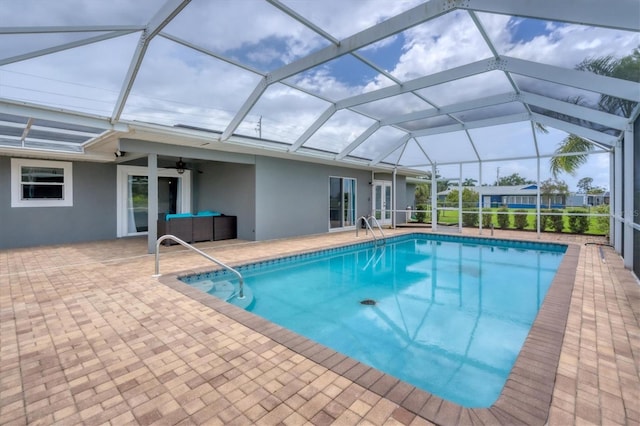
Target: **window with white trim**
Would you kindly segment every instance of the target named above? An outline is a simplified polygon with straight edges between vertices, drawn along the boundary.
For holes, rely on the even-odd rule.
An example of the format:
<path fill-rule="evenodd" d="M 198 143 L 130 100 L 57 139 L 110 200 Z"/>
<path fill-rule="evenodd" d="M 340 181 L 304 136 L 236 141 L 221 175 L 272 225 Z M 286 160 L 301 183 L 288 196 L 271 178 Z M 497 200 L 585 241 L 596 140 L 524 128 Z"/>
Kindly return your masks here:
<path fill-rule="evenodd" d="M 72 174 L 72 163 L 68 162 L 41 160 L 22 159 L 12 158 L 11 163 L 11 207 L 50 207 L 73 206 Z"/>

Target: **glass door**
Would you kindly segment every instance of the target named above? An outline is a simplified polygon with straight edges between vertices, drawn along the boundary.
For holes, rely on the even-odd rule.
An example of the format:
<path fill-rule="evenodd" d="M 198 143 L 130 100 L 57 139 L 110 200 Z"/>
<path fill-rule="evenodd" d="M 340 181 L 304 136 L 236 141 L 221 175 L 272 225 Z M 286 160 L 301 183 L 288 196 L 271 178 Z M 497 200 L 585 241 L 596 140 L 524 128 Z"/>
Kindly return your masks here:
<path fill-rule="evenodd" d="M 337 229 L 355 226 L 356 218 L 356 180 L 351 178 L 331 177 L 329 179 L 329 229 Z"/>
<path fill-rule="evenodd" d="M 137 235 L 148 232 L 148 209 L 149 205 L 148 194 L 148 175 L 146 167 L 130 166 L 118 166 L 118 193 L 117 197 L 118 209 L 118 237 Z M 180 175 L 174 169 L 158 169 L 158 218 L 163 217 L 168 213 L 181 213 L 188 212 L 190 208 L 190 175 L 189 170 Z"/>
<path fill-rule="evenodd" d="M 148 231 L 148 176 L 129 175 L 127 189 L 127 234 L 134 234 Z M 165 214 L 172 213 L 177 213 L 179 208 L 179 178 L 160 176 L 158 178 L 158 211 L 159 217 L 164 217 Z"/>
<path fill-rule="evenodd" d="M 391 225 L 392 203 L 392 183 L 389 181 L 374 181 L 373 186 L 372 209 L 374 216 L 381 225 Z"/>

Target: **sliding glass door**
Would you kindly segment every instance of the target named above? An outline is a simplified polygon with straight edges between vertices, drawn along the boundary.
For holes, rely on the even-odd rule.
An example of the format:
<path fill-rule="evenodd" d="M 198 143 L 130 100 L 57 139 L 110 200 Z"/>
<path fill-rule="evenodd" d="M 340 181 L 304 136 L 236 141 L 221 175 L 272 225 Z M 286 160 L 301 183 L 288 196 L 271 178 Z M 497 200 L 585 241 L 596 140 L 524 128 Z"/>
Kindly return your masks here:
<path fill-rule="evenodd" d="M 356 180 L 352 178 L 330 177 L 329 180 L 329 229 L 336 229 L 354 227 L 356 220 Z"/>

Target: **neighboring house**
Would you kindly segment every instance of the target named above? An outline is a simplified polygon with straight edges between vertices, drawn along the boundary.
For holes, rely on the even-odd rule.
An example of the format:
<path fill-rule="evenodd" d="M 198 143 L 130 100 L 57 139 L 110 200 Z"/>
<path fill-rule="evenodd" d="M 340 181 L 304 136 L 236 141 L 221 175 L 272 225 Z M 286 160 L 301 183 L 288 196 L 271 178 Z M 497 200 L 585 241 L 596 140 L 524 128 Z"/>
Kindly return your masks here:
<path fill-rule="evenodd" d="M 590 206 L 592 207 L 602 205 L 609 205 L 610 196 L 609 191 L 601 194 L 594 194 L 574 193 L 570 194 L 567 200 L 567 207 L 585 207 Z"/>
<path fill-rule="evenodd" d="M 526 184 L 528 185 L 505 186 L 485 186 L 465 187 L 479 193 L 479 203 L 484 208 L 493 208 L 502 207 L 527 209 L 536 208 L 537 204 L 537 197 L 538 189 L 536 184 Z M 541 204 L 542 208 L 564 208 L 566 203 L 566 194 L 552 194 L 551 196 L 541 195 Z M 438 197 L 439 201 L 444 201 L 449 193 L 453 190 L 457 190 L 457 187 L 453 187 L 445 191 L 438 193 Z"/>

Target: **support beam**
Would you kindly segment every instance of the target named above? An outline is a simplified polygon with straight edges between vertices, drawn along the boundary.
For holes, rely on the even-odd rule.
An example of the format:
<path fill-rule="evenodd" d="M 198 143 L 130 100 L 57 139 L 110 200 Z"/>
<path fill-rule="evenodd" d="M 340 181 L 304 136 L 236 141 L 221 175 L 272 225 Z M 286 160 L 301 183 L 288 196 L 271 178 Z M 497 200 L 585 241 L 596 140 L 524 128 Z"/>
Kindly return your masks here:
<path fill-rule="evenodd" d="M 157 232 L 158 204 L 158 179 L 157 154 L 149 154 L 148 157 L 148 235 L 148 254 L 155 254 L 156 250 L 156 242 L 158 237 Z"/>
<path fill-rule="evenodd" d="M 6 65 L 39 57 L 91 44 L 130 34 L 134 31 L 115 31 L 104 34 L 54 46 L 44 49 L 42 49 L 3 59 L 0 60 L 0 66 Z"/>
<path fill-rule="evenodd" d="M 337 102 L 336 106 L 338 110 L 355 106 L 389 97 L 406 93 L 432 86 L 471 76 L 493 70 L 496 63 L 495 59 L 491 58 L 475 62 L 457 67 L 405 82 L 401 85 L 396 85 L 385 87 L 380 89 L 343 99 Z"/>
<path fill-rule="evenodd" d="M 372 160 L 369 164 L 373 166 L 381 162 L 385 158 L 397 149 L 403 145 L 407 143 L 407 142 L 412 136 L 411 134 L 407 134 L 401 138 L 397 141 L 389 145 L 386 150 L 380 153 L 380 155 Z"/>
<path fill-rule="evenodd" d="M 455 0 L 456 7 L 476 11 L 563 22 L 629 31 L 638 31 L 640 27 L 640 15 L 637 0 L 594 1 L 574 0 L 565 0 L 561 1 L 553 0 Z"/>
<path fill-rule="evenodd" d="M 334 105 L 329 106 L 313 124 L 306 129 L 306 130 L 296 141 L 289 149 L 289 153 L 298 150 L 308 139 L 312 137 L 314 133 L 331 118 L 336 111 L 335 103 Z"/>
<path fill-rule="evenodd" d="M 573 134 L 609 147 L 614 146 L 618 138 L 614 136 L 571 123 L 539 114 L 533 113 L 532 118 L 533 120 L 542 124 L 548 125 L 557 129 L 562 130 L 568 133 Z"/>
<path fill-rule="evenodd" d="M 628 119 L 624 117 L 589 108 L 568 102 L 557 100 L 552 98 L 522 91 L 519 99 L 526 104 L 532 105 L 561 114 L 592 122 L 618 130 L 623 130 L 627 128 Z M 637 89 L 640 91 L 640 87 Z"/>
<path fill-rule="evenodd" d="M 519 114 L 515 114 L 504 116 L 481 120 L 465 122 L 464 124 L 457 124 L 435 127 L 430 129 L 420 130 L 412 132 L 414 137 L 418 137 L 439 134 L 458 131 L 462 131 L 466 129 L 471 129 L 512 123 L 516 122 L 527 121 L 531 119 L 530 113 L 521 113 Z"/>
<path fill-rule="evenodd" d="M 497 67 L 506 71 L 559 84 L 590 91 L 595 91 L 599 93 L 637 102 L 640 102 L 640 84 L 630 81 L 595 74 L 590 72 L 571 69 L 510 57 L 504 56 L 498 62 Z"/>
<path fill-rule="evenodd" d="M 18 116 L 31 117 L 39 119 L 95 128 L 105 130 L 128 131 L 128 126 L 124 124 L 111 124 L 107 118 L 72 111 L 25 103 L 3 98 L 0 98 L 0 113 Z"/>
<path fill-rule="evenodd" d="M 437 172 L 437 167 L 435 163 L 432 164 L 431 189 L 431 215 L 432 231 L 437 231 L 438 227 L 437 222 L 438 213 L 437 215 L 437 180 L 436 176 Z"/>
<path fill-rule="evenodd" d="M 161 9 L 150 20 L 142 34 L 131 61 L 111 117 L 111 121 L 115 122 L 119 120 L 138 72 L 147 49 L 150 42 L 166 25 L 188 5 L 191 0 L 167 0 Z"/>
<path fill-rule="evenodd" d="M 250 95 L 243 104 L 226 128 L 220 138 L 221 141 L 226 141 L 231 137 L 240 124 L 262 95 L 266 90 L 268 86 L 267 81 L 267 77 L 263 77 L 259 82 Z"/>
<path fill-rule="evenodd" d="M 634 218 L 634 195 L 636 190 L 634 176 L 634 150 L 638 147 L 634 147 L 634 135 L 633 124 L 630 123 L 624 134 L 623 157 L 623 178 L 624 182 L 623 195 L 624 221 L 623 234 L 624 232 L 623 243 L 623 262 L 626 269 L 633 269 L 634 253 L 634 230 L 633 226 Z"/>
<path fill-rule="evenodd" d="M 463 207 L 463 198 L 462 194 L 463 190 L 462 185 L 462 181 L 463 165 L 459 163 L 459 168 L 458 191 L 458 201 L 459 205 L 458 214 L 458 229 L 460 233 L 462 233 L 462 229 Z"/>
<path fill-rule="evenodd" d="M 340 41 L 337 45 L 331 45 L 307 56 L 284 66 L 270 74 L 270 83 L 276 82 L 289 77 L 371 44 L 386 38 L 453 10 L 452 6 L 448 0 L 431 0 L 424 3 L 357 33 Z"/>
<path fill-rule="evenodd" d="M 617 253 L 622 254 L 623 246 L 622 247 L 623 229 L 623 206 L 622 202 L 623 192 L 623 155 L 622 142 L 618 142 L 614 151 L 614 184 L 611 193 L 613 200 L 612 204 L 614 219 L 614 226 L 612 231 L 614 238 L 614 248 Z"/>
<path fill-rule="evenodd" d="M 336 159 L 340 160 L 344 158 L 367 139 L 381 127 L 379 122 L 376 122 L 367 129 L 357 138 L 337 155 L 336 154 Z"/>
<path fill-rule="evenodd" d="M 81 32 L 85 33 L 90 32 L 132 32 L 144 30 L 145 27 L 141 25 L 90 25 L 86 26 L 40 26 L 18 27 L 0 27 L 0 35 L 9 34 L 35 34 L 58 33 L 66 33 Z"/>

